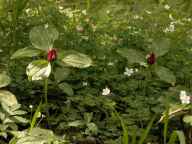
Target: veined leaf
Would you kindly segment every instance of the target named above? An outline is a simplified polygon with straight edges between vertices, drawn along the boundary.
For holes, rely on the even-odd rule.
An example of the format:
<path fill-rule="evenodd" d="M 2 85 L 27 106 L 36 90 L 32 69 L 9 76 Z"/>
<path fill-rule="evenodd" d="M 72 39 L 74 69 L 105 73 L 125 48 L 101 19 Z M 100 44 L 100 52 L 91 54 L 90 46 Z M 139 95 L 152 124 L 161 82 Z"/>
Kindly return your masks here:
<path fill-rule="evenodd" d="M 134 63 L 138 63 L 145 62 L 145 57 L 143 53 L 137 50 L 131 49 L 127 49 L 123 48 L 125 49 L 118 49 L 117 51 L 121 56 L 125 57 L 128 61 L 128 63 L 133 64 Z"/>
<path fill-rule="evenodd" d="M 92 61 L 91 58 L 84 54 L 80 53 L 75 53 L 77 54 L 70 54 L 68 55 L 64 58 L 62 60 L 64 63 L 65 64 L 69 66 L 80 68 L 86 68 L 92 65 Z"/>
<path fill-rule="evenodd" d="M 59 34 L 57 30 L 55 30 L 57 29 L 51 26 L 36 26 L 38 27 L 34 27 L 31 31 L 30 34 L 30 38 L 31 42 L 34 47 L 42 50 L 46 50 L 46 52 L 49 48 L 53 48 L 54 41 L 57 39 L 58 39 Z"/>
<path fill-rule="evenodd" d="M 48 61 L 44 60 L 38 60 L 34 61 L 27 66 L 26 73 L 28 76 L 29 80 L 33 80 L 31 81 L 37 80 L 41 80 L 49 77 L 49 76 L 51 72 L 51 65 Z"/>
<path fill-rule="evenodd" d="M 11 81 L 10 77 L 5 73 L 3 72 L 4 73 L 0 73 L 0 88 L 5 87 L 8 85 L 9 85 L 9 84 Z"/>
<path fill-rule="evenodd" d="M 171 71 L 167 68 L 160 66 L 156 67 L 156 71 L 155 69 L 157 75 L 160 79 L 160 80 L 164 81 L 173 85 L 175 85 L 176 82 L 176 78 L 172 71 Z"/>
<path fill-rule="evenodd" d="M 24 49 L 20 49 L 15 52 L 11 57 L 11 59 L 15 59 L 27 57 L 31 57 L 40 55 L 42 51 L 37 49 L 31 48 L 22 48 Z"/>
<path fill-rule="evenodd" d="M 17 100 L 15 96 L 15 94 L 14 96 L 11 92 L 4 90 L 0 90 L 0 102 L 6 104 L 4 105 L 10 106 L 10 107 L 18 104 Z"/>

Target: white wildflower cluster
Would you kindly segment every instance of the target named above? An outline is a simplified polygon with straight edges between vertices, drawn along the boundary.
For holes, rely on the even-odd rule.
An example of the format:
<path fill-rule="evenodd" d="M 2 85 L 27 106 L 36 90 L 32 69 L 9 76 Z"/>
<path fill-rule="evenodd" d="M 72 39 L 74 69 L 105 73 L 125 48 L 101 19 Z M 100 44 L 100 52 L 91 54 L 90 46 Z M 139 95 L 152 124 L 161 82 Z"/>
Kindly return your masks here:
<path fill-rule="evenodd" d="M 182 90 L 180 92 L 180 99 L 182 104 L 190 104 L 191 98 L 191 97 L 187 95 L 186 91 Z"/>
<path fill-rule="evenodd" d="M 102 91 L 102 95 L 105 96 L 111 95 L 110 94 L 111 92 L 109 88 L 107 87 L 105 87 Z"/>
<path fill-rule="evenodd" d="M 175 25 L 171 23 L 169 23 L 171 24 L 162 31 L 165 33 L 174 32 L 175 30 Z"/>
<path fill-rule="evenodd" d="M 131 68 L 130 69 L 127 67 L 126 67 L 124 72 L 124 76 L 125 75 L 129 77 L 135 73 L 136 72 L 138 72 L 138 69 L 136 67 L 135 69 Z"/>
<path fill-rule="evenodd" d="M 163 6 L 165 7 L 164 8 L 167 10 L 171 9 L 169 8 L 171 7 L 167 4 Z"/>
<path fill-rule="evenodd" d="M 88 86 L 88 82 L 84 81 L 83 83 L 82 81 L 82 85 L 85 87 Z"/>
<path fill-rule="evenodd" d="M 138 15 L 134 15 L 133 18 L 133 19 L 138 20 L 143 20 L 143 17 Z"/>

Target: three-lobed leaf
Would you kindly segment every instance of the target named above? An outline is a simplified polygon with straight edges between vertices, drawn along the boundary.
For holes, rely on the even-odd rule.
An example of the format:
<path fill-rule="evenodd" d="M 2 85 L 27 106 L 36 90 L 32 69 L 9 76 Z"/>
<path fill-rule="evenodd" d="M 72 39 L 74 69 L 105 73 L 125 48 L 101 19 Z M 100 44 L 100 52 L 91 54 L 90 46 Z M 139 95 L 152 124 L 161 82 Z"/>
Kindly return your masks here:
<path fill-rule="evenodd" d="M 55 27 L 49 26 L 36 26 L 38 27 L 34 27 L 30 32 L 30 39 L 32 44 L 35 48 L 47 51 L 48 49 L 53 48 L 53 46 L 54 42 L 57 38 L 58 40 L 59 34 Z"/>

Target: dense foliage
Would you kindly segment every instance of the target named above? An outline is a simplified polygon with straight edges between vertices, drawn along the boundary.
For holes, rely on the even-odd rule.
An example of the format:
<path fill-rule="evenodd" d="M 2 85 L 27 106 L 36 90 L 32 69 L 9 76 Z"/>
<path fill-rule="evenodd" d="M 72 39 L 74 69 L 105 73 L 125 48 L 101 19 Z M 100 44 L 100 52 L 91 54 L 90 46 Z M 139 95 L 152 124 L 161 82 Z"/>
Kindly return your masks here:
<path fill-rule="evenodd" d="M 84 1 L 54 0 L 0 0 L 0 89 L 0 100 L 1 104 L 0 115 L 0 143 L 20 144 L 69 143 L 92 143 L 119 144 L 152 143 L 156 144 L 169 142 L 171 144 L 177 142 L 176 138 L 178 134 L 180 143 L 192 143 L 192 133 L 191 98 L 190 96 L 192 79 L 192 31 L 191 0 L 131 0 L 127 1 L 107 0 L 88 0 Z"/>

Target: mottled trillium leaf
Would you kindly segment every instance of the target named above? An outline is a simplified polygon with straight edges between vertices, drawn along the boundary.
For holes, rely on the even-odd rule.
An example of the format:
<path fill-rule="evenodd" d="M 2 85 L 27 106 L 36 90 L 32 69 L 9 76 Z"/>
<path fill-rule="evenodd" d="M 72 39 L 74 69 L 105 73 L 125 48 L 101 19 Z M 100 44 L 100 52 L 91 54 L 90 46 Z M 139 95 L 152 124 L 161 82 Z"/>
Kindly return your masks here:
<path fill-rule="evenodd" d="M 92 61 L 90 57 L 84 54 L 80 53 L 75 53 L 77 54 L 70 54 L 66 56 L 66 57 L 62 59 L 62 63 L 63 61 L 65 65 L 66 63 L 66 65 L 78 68 L 86 68 L 92 65 Z"/>
<path fill-rule="evenodd" d="M 40 55 L 42 51 L 38 49 L 30 48 L 22 48 L 24 49 L 20 49 L 15 52 L 11 57 L 11 59 L 15 59 L 27 57 L 32 57 Z"/>
<path fill-rule="evenodd" d="M 160 80 L 164 81 L 173 85 L 175 85 L 176 81 L 176 78 L 172 71 L 169 70 L 169 69 L 162 66 L 157 66 L 155 70 L 155 71 L 157 75 L 160 79 Z"/>
<path fill-rule="evenodd" d="M 14 96 L 11 92 L 4 90 L 0 90 L 0 102 L 3 103 L 8 106 L 14 106 L 18 104 L 17 100 L 15 96 L 15 94 Z"/>
<path fill-rule="evenodd" d="M 169 50 L 170 48 L 170 40 L 165 38 L 160 38 L 162 39 L 158 39 L 154 40 L 151 46 L 150 53 L 151 51 L 155 53 L 157 57 L 165 55 Z"/>
<path fill-rule="evenodd" d="M 53 48 L 54 41 L 57 39 L 58 39 L 59 34 L 57 30 L 55 30 L 57 29 L 51 26 L 36 26 L 38 27 L 34 27 L 30 32 L 30 39 L 32 44 L 35 48 L 43 50 L 48 51 L 48 49 Z"/>
<path fill-rule="evenodd" d="M 132 64 L 137 63 L 141 63 L 146 61 L 145 58 L 144 54 L 141 52 L 137 50 L 132 49 L 128 49 L 123 48 L 119 49 L 118 48 L 117 53 L 118 53 L 123 57 L 125 57 L 128 61 L 128 63 Z"/>
<path fill-rule="evenodd" d="M 37 60 L 32 62 L 27 66 L 26 70 L 26 74 L 28 75 L 29 80 L 35 81 L 36 80 L 42 80 L 49 77 L 49 76 L 51 72 L 51 65 L 48 61 L 44 60 Z"/>
<path fill-rule="evenodd" d="M 65 93 L 70 96 L 74 95 L 74 92 L 72 87 L 70 87 L 72 86 L 67 83 L 61 83 L 60 85 L 59 83 L 59 88 Z"/>
<path fill-rule="evenodd" d="M 4 73 L 0 73 L 0 88 L 5 87 L 8 85 L 9 85 L 9 84 L 11 80 L 9 76 L 5 73 L 3 72 Z"/>

